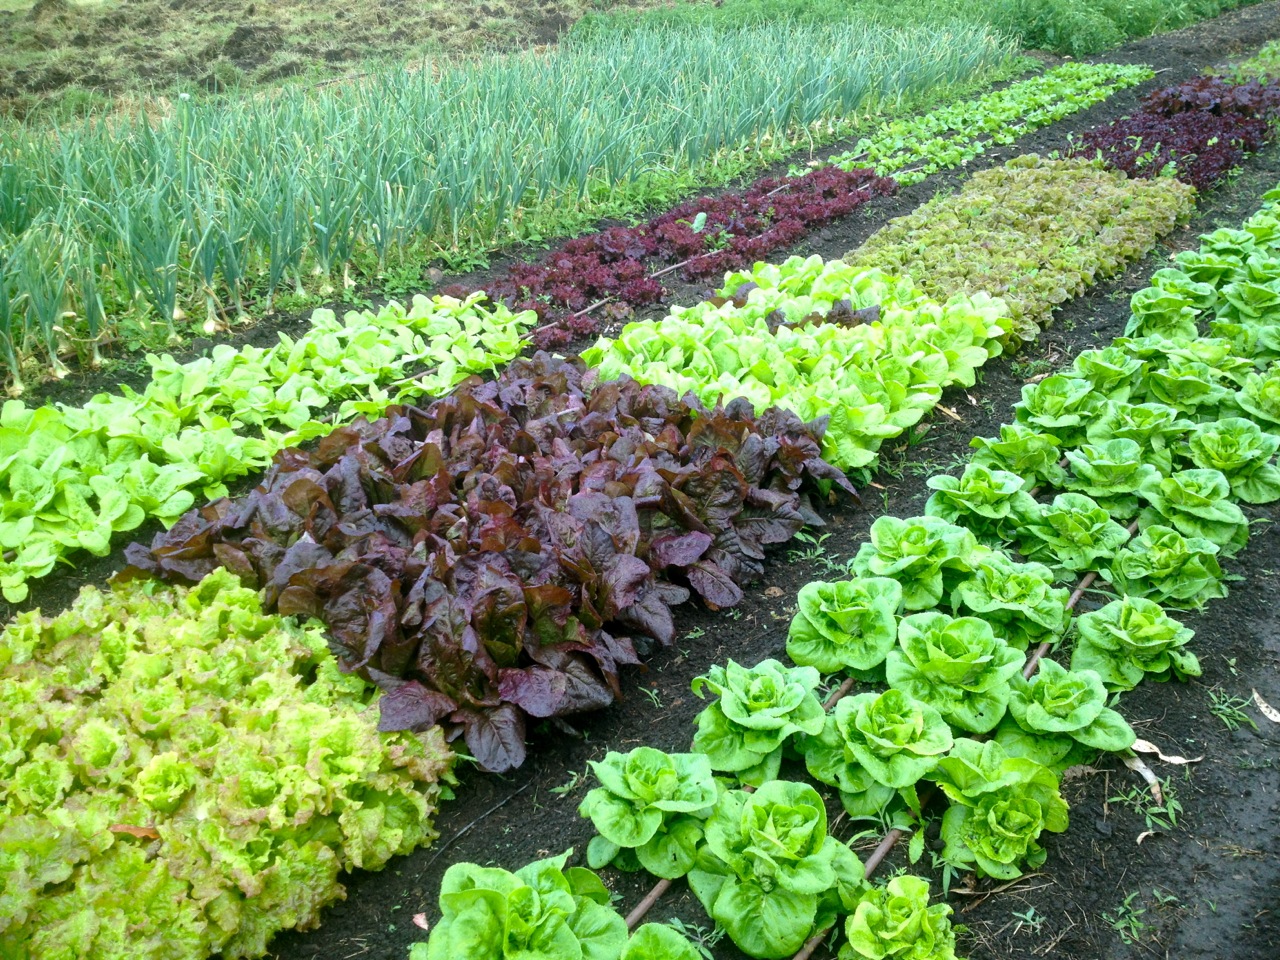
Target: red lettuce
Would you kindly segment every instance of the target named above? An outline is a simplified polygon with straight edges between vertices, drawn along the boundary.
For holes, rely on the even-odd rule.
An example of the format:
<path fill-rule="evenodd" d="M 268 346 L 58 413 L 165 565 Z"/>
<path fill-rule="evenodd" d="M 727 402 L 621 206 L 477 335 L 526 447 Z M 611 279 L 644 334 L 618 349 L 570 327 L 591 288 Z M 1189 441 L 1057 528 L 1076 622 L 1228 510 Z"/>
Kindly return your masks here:
<path fill-rule="evenodd" d="M 653 275 L 663 264 L 676 265 L 687 280 L 715 277 L 765 259 L 771 252 L 793 245 L 819 225 L 848 214 L 872 198 L 896 193 L 897 183 L 866 169 L 844 170 L 832 166 L 799 176 L 759 179 L 745 191 L 691 200 L 644 224 L 632 227 L 615 227 L 563 243 L 539 261 L 514 265 L 506 276 L 487 282 L 487 295 L 517 310 L 535 310 L 543 324 L 534 337 L 540 348 L 559 346 L 599 330 L 598 315 L 581 313 L 599 300 L 611 301 L 599 315 L 622 318 L 642 306 L 662 300 L 666 291 Z M 456 284 L 442 292 L 464 297 L 473 290 Z"/>
<path fill-rule="evenodd" d="M 1153 178 L 1171 171 L 1177 178 L 1202 190 L 1216 185 L 1250 153 L 1258 150 L 1272 139 L 1272 124 L 1280 115 L 1280 85 L 1253 80 L 1235 84 L 1221 78 L 1201 76 L 1149 95 L 1138 114 L 1089 130 L 1072 149 L 1072 156 L 1100 156 L 1110 165 L 1134 177 Z"/>
<path fill-rule="evenodd" d="M 695 592 L 713 609 L 739 603 L 742 585 L 761 574 L 766 547 L 789 540 L 806 523 L 820 522 L 808 505 L 805 487 L 817 479 L 853 492 L 844 475 L 820 458 L 824 422 L 808 424 L 777 408 L 756 416 L 745 400 L 712 410 L 663 388 L 626 380 L 596 384 L 581 363 L 539 356 L 517 361 L 495 381 L 469 380 L 427 408 L 392 407 L 385 417 L 340 428 L 310 448 L 281 451 L 261 484 L 241 500 L 219 500 L 188 514 L 148 546 L 132 544 L 123 577 L 150 576 L 191 583 L 222 566 L 262 589 L 267 610 L 322 619 L 346 669 L 356 671 L 383 687 L 381 726 L 384 730 L 421 729 L 441 722 L 489 770 L 506 771 L 523 763 L 527 717 L 554 718 L 607 706 L 619 693 L 619 671 L 655 643 L 666 645 L 675 637 L 671 609 Z"/>

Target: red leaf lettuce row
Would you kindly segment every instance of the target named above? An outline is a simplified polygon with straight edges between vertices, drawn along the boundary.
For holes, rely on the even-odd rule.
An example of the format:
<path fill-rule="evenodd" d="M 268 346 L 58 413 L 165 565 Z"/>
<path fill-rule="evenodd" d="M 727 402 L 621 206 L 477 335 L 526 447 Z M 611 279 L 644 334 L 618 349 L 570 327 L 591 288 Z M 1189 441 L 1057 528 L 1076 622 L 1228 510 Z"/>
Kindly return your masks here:
<path fill-rule="evenodd" d="M 660 301 L 666 291 L 651 275 L 645 261 L 684 265 L 680 271 L 687 280 L 714 277 L 765 259 L 771 252 L 793 245 L 817 226 L 847 215 L 874 197 L 896 194 L 897 182 L 866 169 L 841 170 L 832 166 L 797 176 L 760 179 L 744 191 L 691 200 L 646 223 L 632 227 L 616 227 L 568 241 L 536 263 L 516 264 L 505 277 L 489 281 L 485 289 L 491 300 L 520 305 L 519 310 L 534 310 L 545 325 L 534 336 L 539 348 L 559 346 L 599 330 L 595 315 L 578 315 L 596 301 L 612 298 L 605 315 L 625 317 L 638 307 Z M 454 286 L 448 292 L 470 293 L 465 286 Z"/>
<path fill-rule="evenodd" d="M 263 590 L 267 610 L 322 619 L 345 665 L 383 687 L 381 730 L 422 729 L 443 722 L 487 770 L 506 771 L 523 763 L 526 717 L 552 718 L 603 707 L 619 695 L 618 668 L 639 662 L 638 650 L 673 640 L 672 607 L 696 592 L 712 608 L 732 606 L 743 598 L 740 585 L 760 575 L 766 546 L 786 541 L 815 517 L 801 488 L 818 479 L 854 492 L 844 475 L 821 459 L 822 420 L 807 425 L 788 412 L 770 408 L 757 418 L 743 400 L 709 410 L 692 397 L 625 379 L 596 385 L 582 363 L 540 356 L 516 362 L 493 383 L 473 378 L 427 408 L 392 407 L 385 418 L 344 426 L 310 448 L 281 451 L 261 485 L 239 501 L 223 499 L 188 514 L 148 546 L 131 544 L 125 574 L 193 582 L 221 565 Z"/>
<path fill-rule="evenodd" d="M 1220 182 L 1241 161 L 1245 153 L 1255 152 L 1272 139 L 1271 123 L 1280 117 L 1280 83 L 1261 83 L 1255 79 L 1236 84 L 1218 77 L 1198 76 L 1180 85 L 1153 92 L 1136 114 L 1086 132 L 1072 154 L 1079 156 L 1101 156 L 1107 164 L 1135 177 L 1152 178 L 1171 172 L 1179 179 L 1201 190 Z"/>

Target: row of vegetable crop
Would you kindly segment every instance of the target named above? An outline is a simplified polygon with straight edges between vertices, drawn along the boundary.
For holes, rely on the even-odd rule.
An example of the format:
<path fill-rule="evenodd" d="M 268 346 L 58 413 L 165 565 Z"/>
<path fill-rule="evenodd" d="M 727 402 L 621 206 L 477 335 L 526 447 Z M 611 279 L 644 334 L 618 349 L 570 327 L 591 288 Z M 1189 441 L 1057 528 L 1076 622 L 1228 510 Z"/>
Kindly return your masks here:
<path fill-rule="evenodd" d="M 592 317 L 563 313 L 611 297 L 609 308 L 624 312 L 662 296 L 662 287 L 645 271 L 648 260 L 683 261 L 687 276 L 703 276 L 749 262 L 797 239 L 797 233 L 895 188 L 891 180 L 830 168 L 783 180 L 764 179 L 745 192 L 686 203 L 638 228 L 619 227 L 567 243 L 540 263 L 518 267 L 484 292 L 416 300 L 408 311 L 393 303 L 377 313 L 348 313 L 341 322 L 327 309 L 315 312 L 309 332 L 270 349 L 217 347 L 211 357 L 180 365 L 167 358 L 150 357 L 151 381 L 141 394 L 100 395 L 82 407 L 29 408 L 13 400 L 0 418 L 0 550 L 0 588 L 11 603 L 26 598 L 28 581 L 46 576 L 79 549 L 105 555 L 113 536 L 153 518 L 170 523 L 197 500 L 224 494 L 227 483 L 259 471 L 283 445 L 327 433 L 333 418 L 320 422 L 314 415 L 340 399 L 339 423 L 358 413 L 378 413 L 387 402 L 444 393 L 463 375 L 494 369 L 520 352 L 519 334 L 537 318 L 557 321 L 535 330 L 535 341 L 554 344 L 596 328 Z M 1096 82 L 1107 93 L 1145 78 L 1144 68 L 1066 65 L 1041 78 L 1019 83 L 967 111 L 940 111 L 919 121 L 927 130 L 951 130 L 961 116 L 1009 122 L 1020 109 L 1034 126 L 1044 121 L 1046 97 L 1062 95 L 1079 108 L 1094 98 L 1085 92 Z M 916 159 L 929 144 L 906 139 L 894 156 Z M 867 453 L 849 450 L 841 465 L 861 466 Z M 862 428 L 863 442 L 888 428 L 871 422 Z M 406 373 L 424 365 L 431 374 L 410 379 Z M 912 400 L 931 406 L 929 387 Z"/>
<path fill-rule="evenodd" d="M 582 355 L 608 379 L 625 375 L 700 395 L 706 403 L 721 397 L 744 397 L 759 405 L 779 404 L 806 419 L 828 417 L 823 456 L 846 472 L 873 465 L 882 440 L 903 434 L 937 403 L 943 389 L 954 384 L 971 386 L 984 358 L 1036 337 L 1052 306 L 1146 253 L 1192 209 L 1193 190 L 1174 180 L 1135 181 L 1082 161 L 1046 161 L 1031 155 L 976 175 L 959 194 L 926 204 L 920 213 L 892 222 L 846 263 L 794 257 L 779 267 L 762 263 L 750 271 L 730 275 L 719 297 L 690 308 L 677 308 L 660 323 L 630 323 L 615 340 L 603 339 Z M 933 311 L 940 329 L 921 344 L 912 327 L 920 322 L 915 302 L 923 291 L 945 304 Z M 906 266 L 921 284 L 886 279 Z M 973 292 L 987 283 L 1000 299 Z M 926 238 L 917 235 L 921 223 L 931 224 Z M 867 268 L 884 264 L 886 273 Z"/>
<path fill-rule="evenodd" d="M 829 834 L 825 804 L 813 786 L 777 778 L 787 757 L 802 759 L 811 777 L 837 788 L 851 817 L 914 826 L 924 817 L 926 782 L 951 801 L 940 822 L 945 865 L 1007 880 L 1046 861 L 1041 834 L 1066 830 L 1068 813 L 1057 776 L 1100 751 L 1123 751 L 1135 742 L 1133 730 L 1107 703 L 1145 678 L 1164 680 L 1199 675 L 1189 631 L 1148 597 L 1192 608 L 1225 593 L 1215 556 L 1244 544 L 1234 495 L 1255 503 L 1280 499 L 1276 454 L 1280 411 L 1257 401 L 1280 376 L 1272 348 L 1254 349 L 1280 326 L 1269 316 L 1241 324 L 1235 304 L 1243 285 L 1280 282 L 1280 189 L 1241 231 L 1218 231 L 1154 280 L 1133 302 L 1195 284 L 1196 299 L 1181 306 L 1209 325 L 1209 337 L 1147 335 L 1079 355 L 1071 373 L 1030 385 L 1002 437 L 974 440 L 975 460 L 960 478 L 938 477 L 924 517 L 878 519 L 850 566 L 851 581 L 810 584 L 801 591 L 787 644 L 794 668 L 769 659 L 749 669 L 731 662 L 694 681 L 694 692 L 716 698 L 699 716 L 690 754 L 666 754 L 645 746 L 591 764 L 598 781 L 579 808 L 599 832 L 588 847 L 588 861 L 687 881 L 710 915 L 749 956 L 783 958 L 845 916 L 844 959 L 954 958 L 955 938 L 945 905 L 930 906 L 928 883 L 906 875 L 872 888 L 856 855 Z M 511 956 L 509 931 L 525 929 L 531 918 L 495 896 L 449 899 L 441 893 L 442 920 L 413 956 L 483 958 Z M 1054 582 L 1083 570 L 1098 571 L 1121 597 L 1070 622 L 1078 597 Z M 816 697 L 822 671 L 889 687 L 840 699 L 829 713 Z M 1021 531 L 1046 563 L 1015 563 L 998 545 Z M 1038 655 L 1074 635 L 1069 669 Z M 1093 397 L 1066 408 L 1055 401 L 1070 380 Z M 524 943 L 540 957 L 578 956 L 571 948 Z M 445 878 L 451 890 L 477 868 L 458 863 Z M 922 856 L 924 831 L 915 829 L 909 859 Z M 1118 523 L 1137 514 L 1138 543 Z M 1025 670 L 1025 649 L 1040 644 Z M 1108 436 L 1086 436 L 1097 423 Z"/>
<path fill-rule="evenodd" d="M 850 135 L 876 113 L 896 113 L 1011 74 L 1021 65 L 1008 39 L 981 27 L 947 25 L 912 29 L 847 22 L 801 26 L 769 24 L 745 31 L 647 31 L 563 43 L 548 50 L 466 60 L 440 59 L 422 70 L 377 72 L 366 80 L 320 91 L 298 87 L 271 97 L 177 101 L 168 116 L 91 119 L 58 127 L 5 125 L 0 136 L 0 358 L 15 378 L 25 357 L 42 355 L 57 375 L 67 353 L 89 361 L 94 343 L 119 339 L 121 323 L 154 337 L 175 333 L 175 310 L 216 327 L 252 308 L 269 313 L 277 290 L 332 296 L 335 288 L 360 281 L 394 289 L 419 283 L 423 268 L 437 257 L 455 265 L 475 263 L 497 246 L 570 233 L 604 217 L 629 215 L 708 181 L 719 184 L 797 148 Z M 824 50 L 822 58 L 796 58 L 796 48 Z"/>
<path fill-rule="evenodd" d="M 18 603 L 28 595 L 28 581 L 46 576 L 80 550 L 105 557 L 115 534 L 135 529 L 150 518 L 170 525 L 196 502 L 227 494 L 228 484 L 262 470 L 281 448 L 322 435 L 358 415 L 379 414 L 388 404 L 442 394 L 467 375 L 495 370 L 518 355 L 534 315 L 477 305 L 479 298 L 416 297 L 408 309 L 393 303 L 376 312 L 350 312 L 340 321 L 328 310 L 315 311 L 308 331 L 295 340 L 284 335 L 273 348 L 217 346 L 210 355 L 181 365 L 169 357 L 148 356 L 151 378 L 142 393 L 100 394 L 79 408 L 66 405 L 29 407 L 19 400 L 6 401 L 0 413 L 0 587 L 6 600 Z"/>
<path fill-rule="evenodd" d="M 851 151 L 828 158 L 825 163 L 847 170 L 870 165 L 880 176 L 891 176 L 905 186 L 940 170 L 958 167 L 988 151 L 991 147 L 1011 144 L 1019 138 L 1108 99 L 1113 94 L 1151 79 L 1155 74 L 1145 65 L 1067 63 L 1036 77 L 1013 84 L 975 99 L 957 102 L 924 115 L 891 121 L 869 137 L 859 140 Z"/>
<path fill-rule="evenodd" d="M 103 591 L 87 587 L 69 610 L 53 618 L 23 613 L 0 634 L 0 955 L 10 958 L 96 957 L 106 960 L 261 956 L 278 930 L 316 926 L 322 907 L 345 895 L 338 874 L 351 868 L 380 869 L 390 858 L 435 840 L 434 812 L 450 785 L 453 756 L 438 728 L 417 734 L 377 732 L 374 686 L 338 670 L 319 625 L 262 613 L 258 595 L 221 570 L 190 590 L 140 582 Z"/>
<path fill-rule="evenodd" d="M 886 123 L 868 140 L 859 141 L 856 160 L 779 178 L 765 177 L 742 191 L 689 201 L 641 225 L 613 228 L 564 243 L 536 262 L 519 264 L 486 287 L 486 295 L 517 310 L 535 310 L 543 324 L 534 341 L 541 347 L 555 346 L 599 330 L 598 315 L 617 319 L 664 296 L 659 277 L 677 270 L 686 281 L 717 276 L 765 259 L 774 250 L 794 244 L 822 222 L 845 216 L 869 200 L 895 192 L 897 182 L 907 183 L 937 170 L 960 166 L 982 150 L 981 134 L 1004 144 L 1150 78 L 1151 70 L 1140 66 L 1066 64 L 1035 78 L 1013 84 L 1003 90 L 911 119 Z M 471 292 L 463 286 L 445 289 L 460 296 Z M 898 172 L 910 165 L 910 175 Z"/>
<path fill-rule="evenodd" d="M 1088 130 L 1071 149 L 1072 156 L 1102 157 L 1110 166 L 1137 177 L 1173 176 L 1202 190 L 1221 182 L 1238 165 L 1245 154 L 1256 151 L 1275 137 L 1275 123 L 1280 117 L 1280 78 L 1201 75 L 1174 87 L 1154 92 L 1144 100 L 1140 110 L 1131 116 Z"/>

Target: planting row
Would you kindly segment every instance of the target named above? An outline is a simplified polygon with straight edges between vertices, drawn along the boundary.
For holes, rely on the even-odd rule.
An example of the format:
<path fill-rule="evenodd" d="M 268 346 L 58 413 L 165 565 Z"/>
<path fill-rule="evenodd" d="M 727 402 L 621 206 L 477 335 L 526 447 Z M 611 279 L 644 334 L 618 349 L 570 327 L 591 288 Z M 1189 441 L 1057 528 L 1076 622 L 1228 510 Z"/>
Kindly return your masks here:
<path fill-rule="evenodd" d="M 912 213 L 892 221 L 844 259 L 858 270 L 877 268 L 914 278 L 929 295 L 942 299 L 958 293 L 986 292 L 1009 303 L 1015 321 L 1010 346 L 1035 339 L 1041 327 L 1050 324 L 1054 308 L 1078 295 L 1095 282 L 1120 273 L 1127 263 L 1140 258 L 1194 208 L 1194 190 L 1169 178 L 1143 181 L 1083 160 L 1049 161 L 1029 154 L 975 174 L 956 194 L 936 197 Z"/>
<path fill-rule="evenodd" d="M 1234 80 L 1205 74 L 1177 86 L 1155 92 L 1146 98 L 1140 111 L 1124 119 L 1087 131 L 1072 149 L 1073 156 L 1100 157 L 1109 165 L 1136 177 L 1173 176 L 1202 190 L 1221 182 L 1239 163 L 1245 154 L 1256 151 L 1274 138 L 1276 120 L 1280 117 L 1280 78 L 1253 78 Z"/>
<path fill-rule="evenodd" d="M 115 533 L 134 529 L 150 518 L 170 524 L 196 502 L 227 494 L 227 484 L 264 468 L 279 449 L 321 435 L 359 414 L 379 414 L 390 402 L 439 395 L 470 374 L 491 371 L 515 357 L 524 346 L 521 334 L 533 320 L 532 314 L 516 315 L 502 307 L 480 308 L 475 297 L 465 300 L 417 297 L 408 311 L 394 302 L 375 314 L 351 312 L 340 322 L 330 311 L 315 311 L 309 331 L 295 341 L 285 337 L 272 349 L 216 347 L 211 356 L 180 365 L 168 357 L 149 357 L 152 378 L 142 394 L 98 395 L 80 408 L 63 405 L 29 408 L 16 399 L 6 402 L 0 415 L 0 583 L 6 601 L 19 602 L 28 595 L 27 581 L 45 576 L 79 550 L 106 556 Z M 316 417 L 339 400 L 342 404 L 324 421 Z"/>
<path fill-rule="evenodd" d="M 603 339 L 583 356 L 607 378 L 624 375 L 698 394 L 708 403 L 719 397 L 745 397 L 757 404 L 779 404 L 804 418 L 829 417 L 823 455 L 845 471 L 869 466 L 884 439 L 902 434 L 936 404 L 945 386 L 974 384 L 975 369 L 1003 348 L 1034 338 L 1054 305 L 1147 253 L 1192 207 L 1192 190 L 1174 180 L 1136 181 L 1080 161 L 1044 161 L 1031 155 L 976 175 L 957 196 L 928 203 L 919 213 L 892 222 L 844 264 L 797 258 L 729 276 L 720 297 L 687 309 L 677 308 L 662 322 L 629 324 L 615 341 Z M 922 287 L 864 270 L 879 264 L 892 274 L 907 266 Z M 928 305 L 921 289 L 946 305 Z M 973 291 L 990 287 L 1001 300 Z M 1005 303 L 1015 305 L 1012 322 Z"/>
<path fill-rule="evenodd" d="M 279 929 L 314 927 L 323 906 L 345 895 L 337 875 L 355 867 L 378 869 L 392 857 L 434 840 L 433 815 L 448 786 L 453 758 L 441 732 L 381 734 L 376 731 L 375 687 L 338 670 L 319 627 L 262 613 L 258 597 L 224 570 L 190 590 L 143 583 L 83 591 L 72 608 L 54 619 L 22 614 L 0 636 L 0 954 L 6 957 L 91 957 L 113 960 L 260 956 Z"/>
<path fill-rule="evenodd" d="M 787 646 L 795 668 L 769 659 L 749 669 L 730 662 L 694 682 L 694 693 L 717 698 L 699 715 L 691 753 L 670 755 L 644 747 L 591 764 L 599 782 L 579 808 L 599 832 L 587 850 L 591 865 L 645 870 L 667 881 L 684 877 L 713 920 L 751 957 L 784 958 L 846 915 L 844 960 L 955 957 L 948 906 L 928 906 L 928 883 L 906 876 L 874 889 L 856 855 L 828 834 L 826 806 L 811 785 L 777 778 L 787 757 L 802 759 L 812 778 L 838 788 L 845 811 L 856 819 L 920 825 L 931 785 L 951 802 L 941 820 L 943 865 L 1007 881 L 1046 861 L 1041 835 L 1067 829 L 1067 812 L 1057 775 L 1101 751 L 1123 751 L 1135 742 L 1134 732 L 1107 702 L 1147 677 L 1159 680 L 1199 675 L 1188 631 L 1147 596 L 1194 605 L 1221 593 L 1215 555 L 1244 545 L 1234 496 L 1265 503 L 1280 497 L 1275 418 L 1251 398 L 1278 374 L 1269 351 L 1249 352 L 1229 300 L 1208 295 L 1260 279 L 1280 247 L 1280 218 L 1269 208 L 1250 220 L 1243 231 L 1219 231 L 1183 263 L 1217 252 L 1230 233 L 1236 248 L 1220 255 L 1220 276 L 1191 281 L 1207 288 L 1189 309 L 1224 337 L 1171 341 L 1155 335 L 1080 355 L 1073 372 L 1094 397 L 1085 422 L 1067 409 L 1055 424 L 1037 423 L 1041 402 L 1061 393 L 1054 377 L 1032 386 L 999 440 L 976 440 L 978 460 L 1019 439 L 1026 464 L 1019 474 L 972 464 L 961 478 L 937 477 L 925 517 L 880 519 L 850 565 L 851 581 L 810 584 L 801 591 Z M 441 896 L 443 918 L 428 943 L 429 956 L 502 957 L 507 915 L 497 914 L 482 935 L 465 942 L 458 933 L 475 930 L 476 906 Z M 1078 599 L 1053 581 L 1084 569 L 1100 570 L 1122 597 L 1076 619 L 1069 669 L 1041 656 L 1065 637 Z M 1133 422 L 1180 421 L 1177 427 L 1087 444 L 1085 425 L 1127 419 Z M 889 687 L 819 703 L 820 669 Z M 1033 552 L 1050 563 L 1019 563 L 980 539 L 1007 540 L 1028 529 Z M 1177 390 L 1189 361 L 1199 363 L 1204 390 Z M 1138 543 L 1122 547 L 1132 533 L 1117 523 L 1137 513 Z M 1109 443 L 1118 445 L 1101 469 L 1090 452 Z M 1047 502 L 1034 498 L 1050 484 L 1068 490 Z M 923 855 L 923 829 L 914 830 L 911 861 Z M 1145 564 L 1138 578 L 1111 574 Z"/>
<path fill-rule="evenodd" d="M 692 0 L 679 0 L 652 8 L 638 9 L 624 6 L 587 14 L 572 27 L 571 36 L 582 36 L 655 25 L 733 30 L 774 20 L 805 22 L 876 18 L 897 24 L 931 26 L 941 22 L 982 23 L 1005 35 L 1016 37 L 1025 50 L 1046 50 L 1077 57 L 1122 44 L 1128 39 L 1174 29 L 1250 4 L 1258 0 L 1130 0 L 1122 4 L 1107 0 L 860 0 L 854 5 L 841 0 L 720 0 L 713 4 Z"/>
<path fill-rule="evenodd" d="M 1135 65 L 1070 63 L 1052 69 L 1043 75 L 973 99 L 953 104 L 922 116 L 891 121 L 869 138 L 861 139 L 850 152 L 828 158 L 827 163 L 848 170 L 858 165 L 871 165 L 880 176 L 892 176 L 901 184 L 916 182 L 937 171 L 961 166 L 993 146 L 1010 144 L 1022 136 L 1103 101 L 1116 92 L 1142 83 L 1154 76 L 1149 67 Z"/>
<path fill-rule="evenodd" d="M 1069 64 L 970 102 L 884 125 L 870 140 L 860 141 L 854 160 L 875 166 L 876 174 L 852 161 L 782 178 L 763 178 L 744 191 L 689 201 L 639 226 L 614 228 L 567 242 L 535 263 L 520 264 L 485 289 L 488 296 L 518 310 L 535 310 L 543 323 L 534 340 L 542 348 L 557 346 L 599 330 L 598 317 L 618 318 L 664 297 L 659 278 L 678 269 L 686 281 L 714 276 L 764 260 L 773 251 L 794 244 L 815 227 L 848 214 L 875 197 L 893 194 L 898 184 L 884 175 L 912 165 L 915 175 L 960 165 L 982 150 L 981 134 L 1005 143 L 1151 77 L 1146 67 Z M 470 292 L 464 287 L 447 287 L 446 292 L 462 296 Z"/>
<path fill-rule="evenodd" d="M 319 91 L 296 86 L 265 99 L 180 100 L 162 120 L 116 116 L 59 127 L 5 126 L 0 137 L 0 358 L 17 378 L 23 359 L 42 355 L 58 373 L 60 356 L 77 352 L 87 362 L 91 345 L 119 337 L 121 321 L 153 339 L 173 334 L 179 308 L 216 327 L 253 306 L 268 313 L 279 289 L 327 296 L 356 277 L 393 292 L 419 283 L 423 266 L 438 257 L 455 267 L 476 262 L 497 245 L 563 235 L 606 216 L 623 216 L 709 180 L 720 183 L 812 140 L 848 136 L 869 113 L 898 111 L 1007 73 L 1014 63 L 1009 41 L 980 26 L 901 28 L 845 22 L 798 27 L 778 23 L 738 32 L 652 31 L 566 43 L 543 52 L 434 62 L 422 70 L 377 72 L 367 80 Z M 822 57 L 795 57 L 796 49 L 822 50 Z"/>

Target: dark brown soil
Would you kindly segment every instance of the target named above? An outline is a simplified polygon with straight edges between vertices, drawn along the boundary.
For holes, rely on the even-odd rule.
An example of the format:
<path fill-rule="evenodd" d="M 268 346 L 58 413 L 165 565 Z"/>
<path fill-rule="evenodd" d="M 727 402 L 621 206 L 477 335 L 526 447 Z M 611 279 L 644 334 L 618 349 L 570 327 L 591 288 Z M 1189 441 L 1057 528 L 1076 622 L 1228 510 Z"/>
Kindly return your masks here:
<path fill-rule="evenodd" d="M 971 930 L 962 945 L 973 960 L 1046 956 L 1068 960 L 1157 957 L 1265 960 L 1280 956 L 1279 726 L 1246 707 L 1260 728 L 1231 731 L 1209 711 L 1211 691 L 1247 698 L 1253 689 L 1280 708 L 1280 640 L 1275 611 L 1280 592 L 1280 535 L 1264 521 L 1232 570 L 1249 577 L 1203 615 L 1184 618 L 1195 630 L 1205 677 L 1186 685 L 1146 685 L 1126 697 L 1120 708 L 1145 737 L 1169 752 L 1206 759 L 1187 768 L 1151 763 L 1184 805 L 1175 830 L 1135 842 L 1147 825 L 1114 797 L 1142 783 L 1115 761 L 1064 786 L 1073 811 L 1070 831 L 1048 840 L 1049 860 L 1042 872 L 1001 893 L 985 882 L 970 896 L 953 891 L 950 901 Z M 278 936 L 271 952 L 281 960 L 403 960 L 409 944 L 426 936 L 410 919 L 420 911 L 433 921 L 440 878 L 448 865 L 464 859 L 513 867 L 571 846 L 584 849 L 591 826 L 576 816 L 588 760 L 644 743 L 668 750 L 687 749 L 700 703 L 689 691 L 690 679 L 730 657 L 747 663 L 782 654 L 797 589 L 828 574 L 817 560 L 783 548 L 738 611 L 714 614 L 691 604 L 680 610 L 680 640 L 629 678 L 627 698 L 612 709 L 581 720 L 578 738 L 550 729 L 535 731 L 530 762 L 514 776 L 498 777 L 464 769 L 457 798 L 441 810 L 438 845 L 397 860 L 381 873 L 350 876 L 347 901 L 330 909 L 320 930 Z M 918 445 L 891 450 L 861 508 L 848 502 L 827 510 L 823 557 L 840 562 L 855 553 L 873 519 L 885 511 L 904 516 L 920 512 L 928 493 L 923 481 L 967 456 L 970 437 L 991 434 L 1009 417 L 1033 359 L 1059 366 L 1122 332 L 1130 298 L 1171 250 L 1164 249 L 1062 310 L 1058 324 L 1023 356 L 990 363 L 977 387 L 943 397 L 960 421 L 939 416 Z M 1269 2 L 1177 34 L 1141 41 L 1116 53 L 1112 59 L 1150 63 L 1163 70 L 1157 82 L 1171 83 L 1280 35 L 1280 4 Z M 1218 226 L 1238 226 L 1280 177 L 1280 147 L 1253 158 L 1239 177 L 1207 199 L 1195 221 L 1169 241 L 1172 250 L 1192 246 L 1198 234 Z M 840 256 L 888 219 L 962 180 L 963 173 L 937 176 L 816 235 L 793 252 Z M 1068 133 L 1128 111 L 1144 90 L 1121 96 L 987 158 L 978 167 L 1024 152 L 1061 149 Z M 101 582 L 120 562 L 118 552 L 35 587 L 33 599 L 60 609 L 82 582 Z M 704 913 L 680 882 L 650 915 L 710 927 Z M 1142 928 L 1135 943 L 1127 946 L 1107 920 L 1130 894 Z M 607 878 L 628 910 L 648 886 L 640 878 L 611 874 Z M 718 959 L 742 956 L 724 941 L 713 948 Z M 1252 512 L 1262 521 L 1276 520 L 1276 506 Z M 676 291 L 686 303 L 701 292 L 691 288 Z M 851 826 L 840 821 L 836 832 L 848 839 Z"/>

